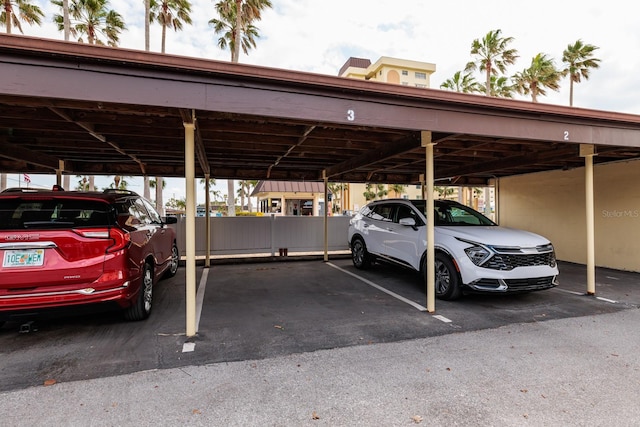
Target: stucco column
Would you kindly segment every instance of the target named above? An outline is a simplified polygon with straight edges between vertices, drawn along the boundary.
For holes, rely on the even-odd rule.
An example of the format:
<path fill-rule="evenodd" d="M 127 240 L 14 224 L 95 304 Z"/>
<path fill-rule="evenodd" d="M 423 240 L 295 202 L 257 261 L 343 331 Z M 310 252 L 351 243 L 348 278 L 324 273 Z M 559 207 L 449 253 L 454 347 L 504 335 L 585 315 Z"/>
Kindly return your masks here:
<path fill-rule="evenodd" d="M 186 217 L 185 221 L 186 233 L 186 304 L 186 336 L 191 337 L 196 335 L 196 274 L 195 249 L 195 206 L 196 202 L 195 191 L 195 144 L 194 131 L 195 127 L 194 123 L 187 123 L 183 123 L 185 130 L 185 182 L 186 202 L 185 213 Z"/>
<path fill-rule="evenodd" d="M 587 295 L 595 295 L 595 221 L 594 182 L 593 158 L 596 154 L 594 145 L 580 144 L 580 155 L 585 158 L 585 198 L 586 202 L 585 206 L 586 220 L 587 254 Z"/>
<path fill-rule="evenodd" d="M 427 300 L 426 308 L 429 313 L 435 312 L 435 251 L 434 238 L 435 234 L 434 227 L 434 217 L 433 213 L 435 208 L 434 197 L 434 160 L 433 149 L 432 136 L 430 131 L 421 131 L 422 146 L 425 147 L 425 159 L 426 163 L 425 168 L 426 211 L 425 214 L 427 222 L 426 231 L 426 239 L 427 243 L 426 254 L 426 294 Z"/>
<path fill-rule="evenodd" d="M 324 222 L 324 230 L 323 228 L 324 236 L 324 262 L 328 262 L 328 202 L 328 179 L 326 175 L 326 171 L 323 171 L 324 189 L 324 210 L 323 214 Z"/>
<path fill-rule="evenodd" d="M 205 264 L 205 268 L 210 268 L 211 239 L 211 228 L 210 205 L 210 174 L 205 174 L 205 238 L 206 245 Z"/>

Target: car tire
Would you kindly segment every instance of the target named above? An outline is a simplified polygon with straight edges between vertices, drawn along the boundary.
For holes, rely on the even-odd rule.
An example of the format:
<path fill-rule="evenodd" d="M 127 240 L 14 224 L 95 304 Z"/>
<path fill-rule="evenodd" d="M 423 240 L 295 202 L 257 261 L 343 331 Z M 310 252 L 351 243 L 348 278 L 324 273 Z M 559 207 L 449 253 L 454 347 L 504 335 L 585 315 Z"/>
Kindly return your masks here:
<path fill-rule="evenodd" d="M 352 240 L 351 248 L 352 256 L 352 261 L 355 267 L 359 269 L 365 269 L 371 267 L 371 256 L 368 252 L 364 241 L 361 237 L 357 237 Z"/>
<path fill-rule="evenodd" d="M 444 300 L 453 300 L 458 299 L 462 296 L 461 281 L 460 276 L 454 265 L 454 264 L 450 257 L 442 253 L 436 253 L 435 258 L 435 293 L 438 298 Z"/>
<path fill-rule="evenodd" d="M 153 269 L 149 263 L 145 263 L 143 268 L 142 277 L 142 281 L 139 292 L 133 305 L 126 309 L 124 313 L 126 319 L 130 321 L 139 321 L 148 318 L 151 312 L 152 305 L 153 285 Z"/>
<path fill-rule="evenodd" d="M 180 260 L 180 256 L 178 248 L 175 242 L 172 247 L 172 251 L 169 268 L 167 270 L 165 274 L 165 278 L 170 278 L 175 276 L 177 272 L 179 265 Z"/>

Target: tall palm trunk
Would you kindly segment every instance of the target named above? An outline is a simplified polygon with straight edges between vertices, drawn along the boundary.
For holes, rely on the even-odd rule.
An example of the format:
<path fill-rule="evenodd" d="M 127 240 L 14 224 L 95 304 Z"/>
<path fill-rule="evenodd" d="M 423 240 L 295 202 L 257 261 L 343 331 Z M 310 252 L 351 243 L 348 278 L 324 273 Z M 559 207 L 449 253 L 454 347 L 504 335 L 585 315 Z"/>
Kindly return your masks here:
<path fill-rule="evenodd" d="M 5 25 L 6 23 L 6 32 L 7 34 L 11 34 L 12 30 L 12 12 L 11 3 L 6 1 L 5 0 L 4 5 L 6 20 Z"/>
<path fill-rule="evenodd" d="M 65 41 L 69 41 L 70 35 L 70 28 L 69 13 L 69 9 L 68 0 L 63 0 L 63 15 L 64 35 L 64 39 Z"/>
<path fill-rule="evenodd" d="M 232 62 L 239 62 L 239 55 L 241 42 L 242 32 L 242 0 L 236 0 L 236 21 L 234 37 L 234 48 L 232 51 Z"/>
<path fill-rule="evenodd" d="M 227 180 L 228 194 L 227 200 L 228 206 L 228 216 L 235 216 L 235 207 L 234 186 L 234 182 L 231 178 Z"/>
<path fill-rule="evenodd" d="M 146 0 L 144 1 L 145 5 L 145 51 L 149 51 L 150 49 L 150 0 Z"/>
<path fill-rule="evenodd" d="M 165 215 L 164 214 L 164 209 L 163 204 L 164 206 L 163 197 L 163 184 L 164 182 L 162 177 L 156 177 L 156 209 L 161 216 Z"/>

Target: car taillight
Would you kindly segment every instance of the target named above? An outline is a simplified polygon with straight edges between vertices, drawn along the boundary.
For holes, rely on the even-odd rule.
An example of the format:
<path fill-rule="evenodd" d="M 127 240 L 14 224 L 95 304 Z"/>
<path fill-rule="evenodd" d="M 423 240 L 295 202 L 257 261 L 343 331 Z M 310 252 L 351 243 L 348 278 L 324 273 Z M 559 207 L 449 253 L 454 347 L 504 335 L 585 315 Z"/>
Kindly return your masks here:
<path fill-rule="evenodd" d="M 96 229 L 75 229 L 74 231 L 78 234 L 86 238 L 107 239 L 111 239 L 113 243 L 107 248 L 106 252 L 109 253 L 115 252 L 128 247 L 131 242 L 130 238 L 130 234 L 123 231 L 117 228 L 100 228 Z"/>

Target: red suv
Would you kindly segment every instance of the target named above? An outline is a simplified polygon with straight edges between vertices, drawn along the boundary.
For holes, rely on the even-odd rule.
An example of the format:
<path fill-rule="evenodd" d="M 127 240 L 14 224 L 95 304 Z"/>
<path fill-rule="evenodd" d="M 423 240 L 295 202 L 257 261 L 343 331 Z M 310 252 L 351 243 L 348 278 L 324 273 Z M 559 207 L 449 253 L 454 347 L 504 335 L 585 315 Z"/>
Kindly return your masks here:
<path fill-rule="evenodd" d="M 0 193 L 0 319 L 0 324 L 7 320 L 35 316 L 44 312 L 65 307 L 84 308 L 95 303 L 116 303 L 123 311 L 127 320 L 143 320 L 151 313 L 153 286 L 159 278 L 175 276 L 180 262 L 174 229 L 166 225 L 177 222 L 175 218 L 162 219 L 148 201 L 133 192 L 117 190 L 108 190 L 104 192 L 46 191 L 31 191 L 27 189 L 9 189 Z"/>

